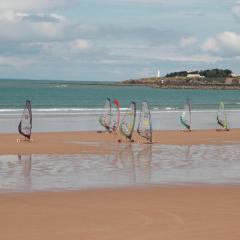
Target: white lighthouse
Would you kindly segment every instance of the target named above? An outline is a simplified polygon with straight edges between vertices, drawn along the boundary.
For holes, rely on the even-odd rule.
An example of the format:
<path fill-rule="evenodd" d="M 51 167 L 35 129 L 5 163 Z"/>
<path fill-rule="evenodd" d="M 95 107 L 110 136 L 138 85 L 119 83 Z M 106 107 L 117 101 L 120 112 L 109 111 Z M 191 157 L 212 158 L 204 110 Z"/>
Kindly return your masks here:
<path fill-rule="evenodd" d="M 157 72 L 157 76 L 159 79 L 161 75 L 160 74 L 160 70 L 158 68 Z"/>

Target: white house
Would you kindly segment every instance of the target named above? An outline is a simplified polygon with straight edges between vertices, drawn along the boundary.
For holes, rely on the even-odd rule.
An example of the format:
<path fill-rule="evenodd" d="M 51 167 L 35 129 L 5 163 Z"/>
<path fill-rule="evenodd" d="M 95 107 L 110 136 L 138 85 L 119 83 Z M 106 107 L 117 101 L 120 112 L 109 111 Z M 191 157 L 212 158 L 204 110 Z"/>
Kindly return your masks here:
<path fill-rule="evenodd" d="M 201 76 L 200 74 L 196 74 L 188 73 L 187 76 L 187 78 L 205 78 L 205 76 Z"/>

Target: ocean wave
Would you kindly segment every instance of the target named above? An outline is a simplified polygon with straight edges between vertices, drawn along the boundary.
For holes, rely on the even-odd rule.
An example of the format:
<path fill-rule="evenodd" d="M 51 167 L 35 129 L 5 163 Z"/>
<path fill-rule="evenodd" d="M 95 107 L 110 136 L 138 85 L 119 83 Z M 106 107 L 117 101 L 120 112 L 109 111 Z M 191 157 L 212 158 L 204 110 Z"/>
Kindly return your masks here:
<path fill-rule="evenodd" d="M 104 110 L 104 108 L 33 108 L 32 110 L 33 114 L 38 115 L 89 115 L 96 115 L 101 114 Z M 151 109 L 152 114 L 165 113 L 180 113 L 184 110 L 182 109 L 174 108 L 170 107 L 160 108 L 153 107 L 155 108 Z M 17 115 L 21 114 L 23 109 L 9 108 L 3 108 L 5 109 L 0 109 L 0 116 L 8 115 L 11 116 Z M 192 109 L 192 113 L 216 113 L 218 109 Z M 240 109 L 228 109 L 225 111 L 230 112 L 240 112 Z M 119 110 L 123 113 L 129 108 L 122 108 Z M 137 113 L 139 113 L 139 110 L 137 110 Z"/>
<path fill-rule="evenodd" d="M 20 112 L 23 110 L 21 109 L 0 109 L 0 113 L 9 112 Z"/>
<path fill-rule="evenodd" d="M 103 111 L 106 109 L 102 108 L 33 108 L 32 111 L 33 115 L 97 115 L 103 113 Z M 22 113 L 23 109 L 0 109 L 0 116 L 14 116 L 18 115 Z M 126 108 L 121 108 L 120 111 L 122 112 L 124 112 L 128 109 Z"/>
<path fill-rule="evenodd" d="M 56 88 L 65 88 L 69 85 L 65 84 L 62 84 L 54 86 Z"/>

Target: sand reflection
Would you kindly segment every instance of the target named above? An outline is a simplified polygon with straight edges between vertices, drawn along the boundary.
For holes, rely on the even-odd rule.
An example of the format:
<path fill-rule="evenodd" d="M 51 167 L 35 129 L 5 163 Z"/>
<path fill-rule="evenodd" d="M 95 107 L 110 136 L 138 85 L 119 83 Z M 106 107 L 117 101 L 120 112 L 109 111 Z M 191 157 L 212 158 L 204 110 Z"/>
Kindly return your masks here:
<path fill-rule="evenodd" d="M 135 172 L 136 182 L 141 183 L 147 183 L 151 182 L 151 171 L 152 153 L 152 145 L 148 144 L 150 145 L 142 146 L 142 149 L 138 150 L 136 154 L 135 163 Z"/>
<path fill-rule="evenodd" d="M 113 162 L 116 168 L 117 168 L 123 172 L 121 173 L 125 173 L 125 178 L 129 179 L 129 183 L 139 184 L 140 183 L 149 183 L 151 178 L 151 166 L 152 150 L 152 146 L 150 145 L 146 145 L 136 148 L 137 147 L 131 144 L 127 144 L 129 145 L 122 146 L 120 145 L 116 154 L 116 156 Z"/>
<path fill-rule="evenodd" d="M 32 155 L 18 155 L 18 161 L 22 168 L 23 184 L 24 191 L 31 191 L 32 187 L 32 179 L 31 175 L 32 163 Z"/>
<path fill-rule="evenodd" d="M 9 191 L 51 191 L 74 190 L 90 188 L 115 187 L 155 184 L 191 184 L 195 183 L 214 184 L 240 184 L 240 144 L 222 145 L 198 145 L 188 146 L 166 145 L 156 145 L 118 144 L 114 146 L 114 153 L 102 155 L 94 154 L 54 155 L 0 155 L 0 191 L 4 192 Z"/>

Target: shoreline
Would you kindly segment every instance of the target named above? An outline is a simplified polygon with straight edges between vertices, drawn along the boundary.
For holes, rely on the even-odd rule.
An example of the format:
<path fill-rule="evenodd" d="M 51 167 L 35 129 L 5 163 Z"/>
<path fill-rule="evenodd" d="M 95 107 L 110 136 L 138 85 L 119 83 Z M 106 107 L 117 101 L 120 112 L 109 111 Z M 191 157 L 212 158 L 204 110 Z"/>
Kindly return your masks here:
<path fill-rule="evenodd" d="M 115 85 L 118 86 L 129 86 L 127 87 L 136 86 L 149 87 L 157 89 L 189 89 L 206 90 L 240 90 L 240 86 L 238 85 L 220 85 L 187 85 L 182 84 L 170 85 L 160 84 L 142 83 L 124 83 L 123 81 L 122 85 Z"/>
<path fill-rule="evenodd" d="M 53 85 L 58 83 L 63 85 L 66 84 L 74 86 L 78 85 L 85 86 L 109 86 L 116 87 L 129 86 L 127 87 L 141 86 L 157 88 L 164 89 L 197 89 L 202 90 L 200 89 L 206 90 L 210 89 L 215 90 L 240 90 L 240 85 L 232 84 L 173 84 L 175 83 L 169 84 L 162 84 L 159 82 L 159 78 L 155 77 L 149 78 L 137 79 L 122 80 L 114 81 L 91 81 L 69 80 L 71 81 L 63 80 L 49 80 L 45 79 L 41 80 L 37 79 L 0 79 L 0 81 L 5 81 L 7 80 L 11 82 L 18 81 L 31 81 L 38 82 L 44 84 L 48 83 Z M 163 80 L 167 80 L 165 79 L 163 78 Z M 149 79 L 149 82 L 147 82 L 148 80 Z"/>
<path fill-rule="evenodd" d="M 22 142 L 18 143 L 16 140 L 22 137 L 18 134 L 0 134 L 0 154 L 74 154 L 85 153 L 92 154 L 102 154 L 114 152 L 114 146 L 118 145 L 118 139 L 122 139 L 122 144 L 126 143 L 125 138 L 121 135 L 102 133 L 98 133 L 95 131 L 83 131 L 79 132 L 59 132 L 37 133 L 32 134 L 33 142 Z M 240 144 L 240 129 L 232 129 L 229 131 L 218 131 L 211 129 L 213 130 L 195 130 L 188 132 L 177 130 L 163 130 L 153 132 L 153 140 L 154 144 L 173 145 L 195 145 L 204 144 L 208 145 L 229 144 Z M 136 141 L 132 144 L 144 144 L 145 142 L 135 131 L 132 138 Z"/>

